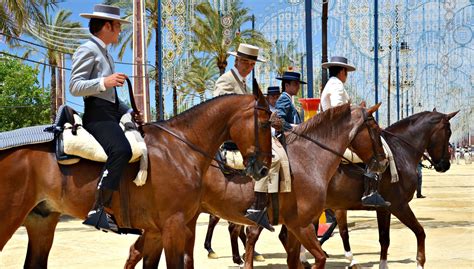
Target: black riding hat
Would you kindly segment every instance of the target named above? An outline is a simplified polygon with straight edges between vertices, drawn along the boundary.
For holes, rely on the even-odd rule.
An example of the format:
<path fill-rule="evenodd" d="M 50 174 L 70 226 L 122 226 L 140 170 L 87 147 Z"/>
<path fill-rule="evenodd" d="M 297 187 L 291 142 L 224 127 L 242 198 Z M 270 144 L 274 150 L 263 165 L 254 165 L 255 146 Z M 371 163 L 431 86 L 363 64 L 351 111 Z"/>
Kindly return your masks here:
<path fill-rule="evenodd" d="M 307 83 L 301 80 L 301 74 L 297 72 L 285 71 L 287 72 L 284 72 L 283 76 L 279 78 L 275 78 L 279 80 L 290 81 L 298 81 L 303 84 L 307 84 Z"/>

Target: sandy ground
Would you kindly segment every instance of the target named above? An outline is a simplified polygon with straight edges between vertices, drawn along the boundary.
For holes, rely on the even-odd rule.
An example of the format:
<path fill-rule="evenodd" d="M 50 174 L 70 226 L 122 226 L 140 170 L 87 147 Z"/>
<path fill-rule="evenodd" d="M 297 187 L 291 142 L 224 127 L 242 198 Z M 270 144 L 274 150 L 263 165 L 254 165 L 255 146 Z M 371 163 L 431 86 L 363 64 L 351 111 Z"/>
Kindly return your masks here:
<path fill-rule="evenodd" d="M 447 173 L 441 174 L 431 170 L 423 169 L 423 193 L 428 198 L 412 200 L 411 206 L 426 232 L 426 268 L 474 268 L 474 165 L 454 164 Z M 103 233 L 84 226 L 76 219 L 59 222 L 49 261 L 49 268 L 121 268 L 128 255 L 129 246 L 135 241 L 136 236 L 130 235 L 125 236 Z M 351 244 L 355 257 L 364 268 L 378 268 L 379 248 L 375 212 L 351 211 L 349 215 Z M 217 226 L 213 242 L 213 248 L 220 255 L 219 259 L 208 259 L 203 245 L 207 224 L 208 216 L 203 213 L 198 220 L 195 252 L 196 268 L 239 268 L 232 263 L 226 222 L 222 221 Z M 412 232 L 392 216 L 391 231 L 391 243 L 388 260 L 389 268 L 416 268 L 416 239 Z M 255 268 L 287 268 L 285 252 L 277 237 L 277 233 L 263 232 L 257 244 L 257 250 L 265 256 L 265 262 L 255 262 Z M 14 235 L 0 254 L 0 269 L 22 268 L 27 246 L 27 236 L 24 228 L 20 228 Z M 323 245 L 325 250 L 330 256 L 327 262 L 327 268 L 344 268 L 347 264 L 339 235 L 337 233 Z M 158 268 L 166 268 L 163 257 Z"/>

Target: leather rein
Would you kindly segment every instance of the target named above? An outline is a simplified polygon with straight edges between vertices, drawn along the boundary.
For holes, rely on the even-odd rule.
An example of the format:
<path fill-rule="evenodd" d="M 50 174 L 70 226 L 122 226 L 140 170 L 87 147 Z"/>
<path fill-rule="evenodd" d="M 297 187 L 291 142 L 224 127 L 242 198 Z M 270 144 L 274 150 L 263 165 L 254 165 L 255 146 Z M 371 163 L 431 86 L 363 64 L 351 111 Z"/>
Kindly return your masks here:
<path fill-rule="evenodd" d="M 358 166 L 354 163 L 345 157 L 340 153 L 331 148 L 328 147 L 322 143 L 304 134 L 298 133 L 293 130 L 290 131 L 290 132 L 305 139 L 314 143 L 325 150 L 330 152 L 339 157 L 340 157 L 352 165 L 358 170 L 362 172 L 363 173 L 365 173 L 365 170 Z M 364 124 L 368 130 L 372 141 L 373 152 L 374 154 L 371 159 L 370 162 L 376 162 L 376 155 L 378 158 L 380 154 L 376 151 L 375 146 L 375 136 L 374 131 L 373 129 L 369 127 L 368 122 L 370 120 L 374 120 L 373 116 L 369 116 L 365 110 L 363 110 L 364 120 Z"/>
<path fill-rule="evenodd" d="M 423 151 L 418 150 L 414 145 L 409 142 L 404 138 L 398 135 L 384 129 L 382 129 L 382 133 L 383 132 L 397 138 L 409 146 L 414 150 L 417 152 L 422 154 L 423 158 L 424 158 L 430 162 L 431 166 L 427 168 L 430 168 L 435 167 L 436 165 L 429 155 L 428 155 Z M 443 151 L 443 155 L 444 153 L 446 151 Z"/>

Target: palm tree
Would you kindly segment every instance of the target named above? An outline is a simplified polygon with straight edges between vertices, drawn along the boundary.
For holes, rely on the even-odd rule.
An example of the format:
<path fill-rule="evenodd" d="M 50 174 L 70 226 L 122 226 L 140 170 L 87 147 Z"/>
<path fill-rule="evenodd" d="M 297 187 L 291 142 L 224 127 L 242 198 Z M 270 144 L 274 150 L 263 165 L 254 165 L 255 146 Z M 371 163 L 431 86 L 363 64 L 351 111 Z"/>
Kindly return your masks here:
<path fill-rule="evenodd" d="M 236 48 L 239 43 L 251 43 L 265 49 L 269 48 L 270 44 L 265 38 L 261 32 L 251 29 L 241 30 L 242 25 L 252 21 L 252 16 L 248 14 L 250 10 L 241 7 L 241 1 L 232 1 L 229 14 L 232 19 L 232 25 L 226 30 L 231 32 L 228 40 L 224 34 L 225 29 L 221 23 L 222 15 L 218 9 L 214 9 L 209 2 L 204 2 L 196 6 L 196 10 L 197 14 L 195 23 L 191 28 L 194 42 L 193 49 L 197 52 L 204 52 L 214 57 L 221 76 L 225 71 L 227 64 L 228 51 L 232 48 Z"/>
<path fill-rule="evenodd" d="M 219 71 L 216 67 L 216 59 L 211 57 L 199 58 L 193 56 L 193 60 L 191 64 L 191 68 L 184 79 L 188 87 L 200 96 L 201 102 L 205 101 L 205 96 L 206 90 L 211 90 L 214 86 L 215 82 L 219 75 Z"/>
<path fill-rule="evenodd" d="M 41 15 L 42 8 L 57 5 L 55 4 L 59 1 L 55 0 L 50 1 L 44 0 L 2 0 L 0 7 L 0 30 L 5 36 L 8 43 L 12 41 L 11 37 L 18 37 L 22 32 L 25 25 L 30 19 L 44 25 L 44 21 Z"/>
<path fill-rule="evenodd" d="M 47 48 L 46 53 L 46 58 L 50 67 L 51 77 L 51 90 L 50 94 L 51 100 L 51 120 L 54 121 L 56 117 L 57 106 L 56 101 L 56 70 L 62 53 L 72 54 L 74 51 L 80 44 L 79 40 L 67 37 L 68 34 L 73 32 L 77 33 L 82 26 L 79 22 L 70 21 L 69 18 L 72 14 L 72 11 L 62 9 L 57 12 L 54 17 L 49 15 L 49 10 L 46 7 L 41 14 L 41 19 L 48 25 L 52 26 L 54 30 L 49 27 L 45 28 L 37 24 L 35 25 L 31 24 L 26 26 L 28 34 L 34 38 L 44 46 Z"/>
<path fill-rule="evenodd" d="M 275 44 L 272 50 L 270 59 L 273 69 L 277 71 L 278 76 L 282 76 L 285 71 L 288 71 L 289 67 L 295 67 L 295 60 L 301 59 L 302 53 L 296 53 L 296 43 L 292 40 L 285 46 L 283 43 L 276 39 Z"/>

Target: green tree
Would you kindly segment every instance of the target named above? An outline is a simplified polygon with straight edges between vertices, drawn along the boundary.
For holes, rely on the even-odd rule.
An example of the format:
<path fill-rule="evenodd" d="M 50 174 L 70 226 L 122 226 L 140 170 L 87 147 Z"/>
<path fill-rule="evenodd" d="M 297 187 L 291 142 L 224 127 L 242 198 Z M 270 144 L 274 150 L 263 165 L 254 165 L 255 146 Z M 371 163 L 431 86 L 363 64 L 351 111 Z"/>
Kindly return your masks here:
<path fill-rule="evenodd" d="M 19 128 L 27 126 L 41 125 L 50 123 L 49 116 L 49 93 L 39 86 L 37 77 L 39 70 L 23 64 L 17 60 L 6 58 L 0 58 L 0 131 L 5 131 Z"/>
<path fill-rule="evenodd" d="M 252 16 L 248 14 L 250 9 L 242 8 L 241 1 L 232 1 L 228 14 L 232 20 L 232 24 L 226 29 L 231 32 L 227 39 L 224 33 L 224 27 L 221 22 L 223 17 L 221 13 L 218 9 L 214 9 L 208 1 L 206 1 L 196 6 L 196 10 L 197 14 L 195 23 L 191 28 L 194 43 L 192 48 L 197 52 L 201 52 L 206 53 L 214 57 L 221 76 L 225 71 L 227 64 L 228 51 L 232 48 L 237 48 L 239 43 L 249 43 L 260 47 L 267 50 L 270 46 L 270 44 L 261 32 L 252 29 L 240 30 L 243 25 L 252 21 Z"/>
<path fill-rule="evenodd" d="M 205 101 L 205 91 L 213 89 L 215 82 L 219 75 L 219 71 L 216 67 L 216 58 L 207 57 L 201 58 L 193 57 L 193 60 L 191 64 L 191 68 L 184 79 L 186 84 L 189 89 L 191 89 L 200 96 L 201 102 Z"/>
<path fill-rule="evenodd" d="M 277 72 L 278 76 L 282 76 L 284 72 L 289 70 L 289 67 L 295 68 L 298 63 L 299 65 L 299 60 L 303 54 L 301 53 L 296 53 L 296 44 L 292 39 L 286 46 L 279 40 L 275 40 L 275 44 L 272 48 L 270 60 L 273 68 Z"/>
<path fill-rule="evenodd" d="M 49 25 L 54 26 L 55 31 L 48 31 L 49 28 L 45 28 L 38 24 L 28 26 L 28 33 L 46 48 L 46 58 L 50 67 L 51 80 L 50 84 L 51 90 L 51 98 L 50 102 L 51 108 L 51 113 L 50 117 L 53 122 L 56 117 L 56 113 L 58 108 L 56 102 L 56 82 L 57 66 L 60 60 L 61 53 L 68 53 L 72 54 L 76 48 L 80 45 L 78 39 L 73 39 L 66 37 L 70 33 L 77 33 L 82 26 L 79 22 L 74 22 L 69 19 L 72 14 L 71 11 L 62 9 L 57 11 L 54 16 L 49 14 L 48 8 L 44 8 L 43 12 L 40 17 Z"/>
<path fill-rule="evenodd" d="M 0 32 L 6 34 L 6 40 L 9 42 L 13 40 L 8 36 L 18 36 L 22 33 L 24 26 L 28 24 L 30 19 L 44 25 L 45 23 L 41 15 L 42 8 L 48 7 L 55 6 L 58 1 L 56 0 L 49 1 L 45 0 L 2 0 L 0 7 Z"/>

